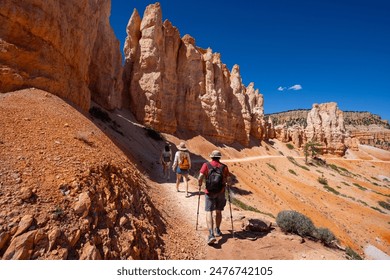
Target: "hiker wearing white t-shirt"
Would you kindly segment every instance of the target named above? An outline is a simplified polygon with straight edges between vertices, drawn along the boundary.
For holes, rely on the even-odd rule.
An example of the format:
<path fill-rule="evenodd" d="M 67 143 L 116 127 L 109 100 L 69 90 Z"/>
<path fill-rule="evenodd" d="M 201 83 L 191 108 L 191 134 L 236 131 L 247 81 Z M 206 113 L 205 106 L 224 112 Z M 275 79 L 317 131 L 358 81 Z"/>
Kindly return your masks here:
<path fill-rule="evenodd" d="M 186 197 L 189 197 L 188 190 L 189 171 L 191 167 L 191 162 L 189 153 L 184 142 L 181 142 L 177 147 L 178 150 L 175 155 L 174 162 L 172 166 L 172 170 L 176 172 L 177 176 L 176 177 L 176 188 L 179 193 L 179 186 L 181 178 L 182 176 L 184 181 L 186 190 Z"/>

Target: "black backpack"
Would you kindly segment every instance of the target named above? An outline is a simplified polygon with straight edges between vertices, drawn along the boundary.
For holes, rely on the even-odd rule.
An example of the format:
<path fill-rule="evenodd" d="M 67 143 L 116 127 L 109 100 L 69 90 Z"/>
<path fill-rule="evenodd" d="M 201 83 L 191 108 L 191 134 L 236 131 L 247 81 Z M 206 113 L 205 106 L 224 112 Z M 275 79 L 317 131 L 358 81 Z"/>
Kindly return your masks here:
<path fill-rule="evenodd" d="M 207 189 L 209 193 L 219 193 L 223 188 L 223 173 L 225 165 L 222 164 L 221 167 L 214 167 L 208 162 L 207 161 L 208 171 L 208 175 L 206 179 L 206 189 Z"/>

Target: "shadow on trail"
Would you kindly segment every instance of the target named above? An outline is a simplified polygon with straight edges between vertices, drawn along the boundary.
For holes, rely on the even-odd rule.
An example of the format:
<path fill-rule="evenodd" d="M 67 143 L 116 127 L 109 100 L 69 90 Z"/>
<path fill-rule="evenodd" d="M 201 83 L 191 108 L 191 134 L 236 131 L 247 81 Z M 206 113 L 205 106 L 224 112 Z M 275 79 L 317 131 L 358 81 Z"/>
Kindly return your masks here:
<path fill-rule="evenodd" d="M 217 242 L 210 246 L 216 249 L 222 249 L 222 246 L 230 240 L 230 241 L 241 240 L 255 241 L 266 236 L 273 230 L 275 229 L 271 228 L 269 231 L 265 232 L 257 232 L 242 230 L 238 231 L 234 231 L 234 238 L 230 229 L 228 233 L 223 233 L 221 238 L 217 240 Z"/>

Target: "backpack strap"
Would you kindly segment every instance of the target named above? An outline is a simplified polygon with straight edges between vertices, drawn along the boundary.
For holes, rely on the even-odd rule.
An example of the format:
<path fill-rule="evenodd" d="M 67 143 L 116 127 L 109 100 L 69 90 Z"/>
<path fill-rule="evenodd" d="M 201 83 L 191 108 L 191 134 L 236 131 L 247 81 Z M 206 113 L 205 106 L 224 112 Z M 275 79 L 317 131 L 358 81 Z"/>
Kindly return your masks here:
<path fill-rule="evenodd" d="M 210 174 L 210 170 L 214 170 L 214 168 L 211 164 L 210 162 L 206 162 L 206 164 L 208 168 L 208 176 Z"/>
<path fill-rule="evenodd" d="M 210 170 L 214 170 L 218 168 L 218 169 L 220 168 L 222 173 L 222 175 L 224 175 L 223 172 L 226 165 L 222 163 L 219 163 L 222 165 L 219 167 L 216 167 L 212 166 L 210 162 L 206 162 L 206 163 L 208 167 L 208 172 L 209 170 L 208 175 L 210 172 Z"/>

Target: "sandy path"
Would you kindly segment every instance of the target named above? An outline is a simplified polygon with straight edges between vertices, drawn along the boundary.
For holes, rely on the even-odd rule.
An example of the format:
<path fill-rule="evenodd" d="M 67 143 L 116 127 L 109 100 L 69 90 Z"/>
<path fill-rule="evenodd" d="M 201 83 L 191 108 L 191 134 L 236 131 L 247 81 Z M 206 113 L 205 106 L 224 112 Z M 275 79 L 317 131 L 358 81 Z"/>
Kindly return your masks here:
<path fill-rule="evenodd" d="M 106 130 L 114 137 L 116 142 L 142 167 L 149 178 L 148 183 L 151 187 L 149 193 L 153 201 L 161 212 L 168 225 L 168 231 L 164 237 L 168 259 L 291 259 L 343 259 L 343 252 L 331 250 L 318 243 L 307 241 L 301 244 L 301 238 L 284 234 L 277 228 L 269 233 L 260 236 L 253 242 L 246 233 L 241 231 L 241 226 L 243 217 L 260 219 L 268 222 L 271 218 L 255 212 L 243 211 L 232 205 L 233 225 L 237 237 L 232 239 L 229 204 L 224 208 L 221 229 L 223 236 L 218 238 L 217 243 L 213 246 L 207 246 L 206 241 L 208 233 L 205 219 L 204 202 L 204 195 L 202 191 L 199 197 L 199 189 L 196 178 L 192 177 L 189 182 L 189 192 L 192 196 L 185 198 L 184 183 L 180 183 L 180 192 L 176 192 L 175 179 L 175 174 L 171 173 L 171 178 L 169 182 L 163 179 L 161 166 L 157 160 L 162 148 L 161 144 L 144 136 L 145 132 L 142 126 L 137 125 L 132 116 L 124 111 L 119 114 L 111 114 L 112 118 L 123 128 L 124 135 L 119 135 L 109 129 Z M 264 155 L 239 158 L 225 159 L 221 162 L 228 163 L 247 161 L 253 161 L 283 156 Z M 199 168 L 204 159 L 197 159 L 193 158 L 192 162 Z M 189 174 L 194 174 L 198 172 L 194 167 Z M 198 218 L 198 230 L 195 229 Z M 197 214 L 198 204 L 199 202 L 199 214 Z"/>

